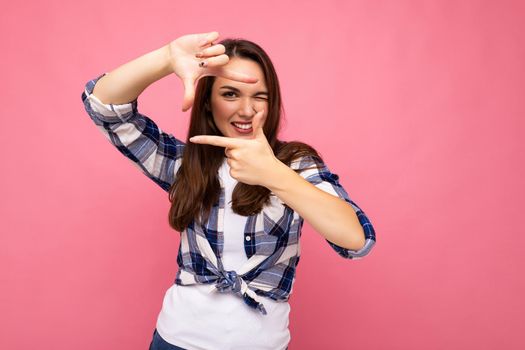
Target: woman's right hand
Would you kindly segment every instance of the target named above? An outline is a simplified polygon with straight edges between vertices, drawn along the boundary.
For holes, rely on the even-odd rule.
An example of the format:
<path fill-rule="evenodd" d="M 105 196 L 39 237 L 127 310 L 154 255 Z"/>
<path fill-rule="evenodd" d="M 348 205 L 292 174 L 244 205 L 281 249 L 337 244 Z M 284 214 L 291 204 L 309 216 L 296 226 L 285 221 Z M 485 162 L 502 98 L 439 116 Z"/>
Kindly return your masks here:
<path fill-rule="evenodd" d="M 191 34 L 182 36 L 169 43 L 170 62 L 172 70 L 182 81 L 184 85 L 184 95 L 182 111 L 186 111 L 193 105 L 195 93 L 195 83 L 202 77 L 211 75 L 220 76 L 229 79 L 247 83 L 256 83 L 259 79 L 221 67 L 229 62 L 229 57 L 225 54 L 225 47 L 221 44 L 212 44 L 219 36 L 219 32 L 210 32 L 208 33 Z"/>

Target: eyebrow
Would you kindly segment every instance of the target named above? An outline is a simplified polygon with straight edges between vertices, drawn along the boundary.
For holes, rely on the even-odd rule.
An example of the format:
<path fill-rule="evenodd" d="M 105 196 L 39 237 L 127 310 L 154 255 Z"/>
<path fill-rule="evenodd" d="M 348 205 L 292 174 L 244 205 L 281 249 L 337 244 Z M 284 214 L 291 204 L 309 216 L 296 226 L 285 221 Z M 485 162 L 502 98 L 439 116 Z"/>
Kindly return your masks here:
<path fill-rule="evenodd" d="M 219 88 L 222 89 L 230 89 L 237 92 L 240 92 L 240 90 L 232 86 L 225 85 Z M 268 92 L 264 91 L 259 91 L 254 95 L 262 95 L 260 94 L 267 95 L 268 97 Z"/>

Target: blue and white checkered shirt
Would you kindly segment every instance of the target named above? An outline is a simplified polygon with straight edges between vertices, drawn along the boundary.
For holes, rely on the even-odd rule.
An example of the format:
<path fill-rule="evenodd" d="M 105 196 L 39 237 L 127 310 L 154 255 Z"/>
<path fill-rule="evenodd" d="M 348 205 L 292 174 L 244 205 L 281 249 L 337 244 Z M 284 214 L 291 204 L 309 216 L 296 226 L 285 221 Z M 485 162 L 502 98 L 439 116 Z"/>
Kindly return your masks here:
<path fill-rule="evenodd" d="M 208 221 L 203 225 L 197 225 L 194 220 L 182 233 L 177 259 L 179 267 L 175 281 L 177 285 L 208 284 L 222 292 L 233 292 L 243 299 L 246 304 L 266 315 L 266 311 L 258 296 L 264 296 L 279 301 L 286 301 L 290 297 L 295 276 L 295 270 L 300 258 L 300 244 L 299 240 L 304 219 L 271 192 L 270 203 L 265 205 L 260 213 L 248 217 L 244 232 L 244 246 L 248 261 L 237 271 L 226 271 L 223 267 L 221 259 L 224 242 L 223 221 L 225 204 L 224 197 L 224 186 L 221 179 L 221 194 L 219 200 L 213 207 Z M 92 92 L 97 82 L 106 72 L 96 78 L 87 82 L 81 97 L 86 111 L 99 129 L 113 145 L 149 178 L 166 191 L 169 191 L 182 160 L 185 143 L 168 133 L 163 132 L 154 121 L 138 111 L 137 107 L 138 103 L 137 99 L 126 104 L 103 104 Z M 346 191 L 338 181 L 338 175 L 332 173 L 324 163 L 322 167 L 316 167 L 313 159 L 308 156 L 295 160 L 289 167 L 297 170 L 311 168 L 298 173 L 315 186 L 348 202 L 354 210 L 364 231 L 366 240 L 364 247 L 358 250 L 347 249 L 326 240 L 330 246 L 343 258 L 352 259 L 361 258 L 369 253 L 376 241 L 374 228 L 366 215 L 349 197 Z"/>

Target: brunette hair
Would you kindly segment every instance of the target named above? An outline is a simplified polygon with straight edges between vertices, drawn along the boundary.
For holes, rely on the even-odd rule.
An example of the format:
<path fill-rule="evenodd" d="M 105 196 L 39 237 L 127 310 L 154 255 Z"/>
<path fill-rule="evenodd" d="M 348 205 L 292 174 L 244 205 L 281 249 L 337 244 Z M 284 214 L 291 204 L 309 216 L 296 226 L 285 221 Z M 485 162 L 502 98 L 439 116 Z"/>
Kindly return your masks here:
<path fill-rule="evenodd" d="M 189 142 L 189 138 L 196 135 L 216 135 L 223 136 L 215 124 L 210 107 L 210 101 L 212 88 L 216 76 L 206 76 L 198 80 L 191 115 L 188 136 L 181 163 L 169 192 L 169 199 L 171 203 L 169 214 L 169 225 L 180 233 L 195 219 L 199 224 L 207 221 L 213 205 L 218 201 L 221 192 L 218 171 L 225 158 L 224 148 L 205 144 L 197 144 Z M 263 128 L 264 133 L 276 157 L 285 164 L 289 166 L 292 161 L 303 156 L 312 156 L 317 165 L 322 160 L 320 155 L 313 147 L 298 141 L 283 142 L 277 138 L 281 123 L 281 116 L 284 112 L 277 74 L 269 57 L 260 46 L 248 40 L 228 38 L 218 42 L 226 47 L 225 53 L 231 58 L 236 57 L 253 60 L 261 66 L 268 89 L 268 112 Z M 232 210 L 239 215 L 250 216 L 260 212 L 265 204 L 269 202 L 271 192 L 268 188 L 258 185 L 249 185 L 239 181 L 232 192 Z"/>

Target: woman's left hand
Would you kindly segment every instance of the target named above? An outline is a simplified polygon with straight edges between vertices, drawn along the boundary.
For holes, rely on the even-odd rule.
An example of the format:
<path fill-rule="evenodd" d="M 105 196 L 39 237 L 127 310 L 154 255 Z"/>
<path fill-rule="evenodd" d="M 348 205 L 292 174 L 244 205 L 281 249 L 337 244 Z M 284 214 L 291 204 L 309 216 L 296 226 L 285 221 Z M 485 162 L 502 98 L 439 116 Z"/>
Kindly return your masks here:
<path fill-rule="evenodd" d="M 194 143 L 206 144 L 225 147 L 225 152 L 230 169 L 230 173 L 232 177 L 241 182 L 251 185 L 259 185 L 267 187 L 276 182 L 278 170 L 283 163 L 276 158 L 263 132 L 264 118 L 264 110 L 260 110 L 252 119 L 253 139 L 246 139 L 209 135 L 203 135 L 193 136 L 188 140 Z"/>

